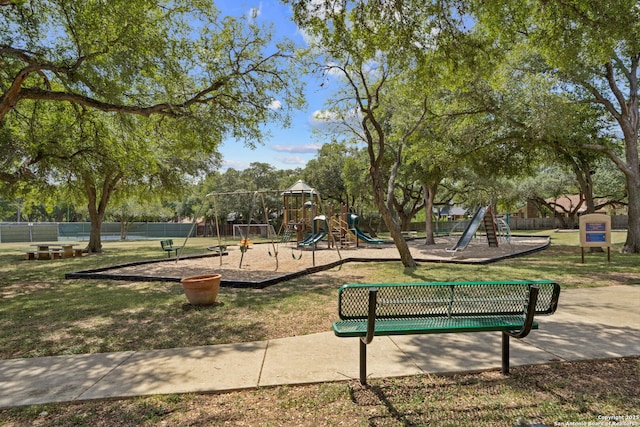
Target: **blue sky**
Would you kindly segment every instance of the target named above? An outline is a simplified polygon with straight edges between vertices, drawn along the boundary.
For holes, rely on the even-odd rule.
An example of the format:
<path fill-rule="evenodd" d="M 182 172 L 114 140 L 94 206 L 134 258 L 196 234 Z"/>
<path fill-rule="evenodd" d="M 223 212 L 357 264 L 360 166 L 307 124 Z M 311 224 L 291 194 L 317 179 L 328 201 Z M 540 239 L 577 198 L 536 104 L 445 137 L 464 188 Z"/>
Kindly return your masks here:
<path fill-rule="evenodd" d="M 314 158 L 322 142 L 312 135 L 312 130 L 314 125 L 313 113 L 324 108 L 324 98 L 327 94 L 320 86 L 317 76 L 309 76 L 309 83 L 307 87 L 307 109 L 295 112 L 292 118 L 291 127 L 284 129 L 277 125 L 266 125 L 272 135 L 263 144 L 252 150 L 244 147 L 242 143 L 230 139 L 225 141 L 219 150 L 223 156 L 223 171 L 228 168 L 232 168 L 240 170 L 248 167 L 251 162 L 260 162 L 269 163 L 279 169 L 292 169 L 305 166 L 306 162 Z M 217 8 L 224 14 L 235 16 L 243 15 L 248 16 L 254 11 L 255 18 L 263 23 L 273 23 L 276 34 L 276 39 L 286 37 L 303 46 L 304 41 L 296 26 L 290 19 L 292 14 L 288 7 L 276 0 L 247 1 L 219 0 L 215 2 Z"/>

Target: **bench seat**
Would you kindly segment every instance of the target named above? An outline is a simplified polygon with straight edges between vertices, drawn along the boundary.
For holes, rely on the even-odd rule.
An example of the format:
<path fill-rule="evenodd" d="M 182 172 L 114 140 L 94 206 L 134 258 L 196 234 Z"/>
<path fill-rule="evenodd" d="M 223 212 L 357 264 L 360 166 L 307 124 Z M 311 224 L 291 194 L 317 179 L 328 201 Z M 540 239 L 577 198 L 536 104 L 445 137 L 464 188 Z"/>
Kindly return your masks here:
<path fill-rule="evenodd" d="M 375 336 L 400 335 L 475 332 L 520 330 L 524 325 L 524 316 L 483 316 L 481 317 L 443 317 L 396 319 L 376 319 L 375 324 Z M 333 327 L 335 335 L 339 337 L 364 337 L 367 333 L 368 321 L 349 320 L 334 322 Z M 531 329 L 538 329 L 538 322 L 533 322 Z"/>
<path fill-rule="evenodd" d="M 376 336 L 484 332 L 498 331 L 502 333 L 502 371 L 506 376 L 509 372 L 509 337 L 520 339 L 526 337 L 532 329 L 539 329 L 533 316 L 553 314 L 557 307 L 560 290 L 559 285 L 552 281 L 515 281 L 475 282 L 437 282 L 378 284 L 348 284 L 341 287 L 338 294 L 338 309 L 340 320 L 333 323 L 334 334 L 339 337 L 359 337 L 360 367 L 360 382 L 366 385 L 366 348 Z"/>
<path fill-rule="evenodd" d="M 175 252 L 177 258 L 179 247 L 173 246 L 174 244 L 172 239 L 166 239 L 168 240 L 164 240 L 160 241 L 162 249 L 166 252 L 167 252 L 167 256 L 170 257 L 172 252 Z"/>
<path fill-rule="evenodd" d="M 50 249 L 50 255 L 52 259 L 61 259 L 63 256 L 63 250 L 61 249 Z"/>

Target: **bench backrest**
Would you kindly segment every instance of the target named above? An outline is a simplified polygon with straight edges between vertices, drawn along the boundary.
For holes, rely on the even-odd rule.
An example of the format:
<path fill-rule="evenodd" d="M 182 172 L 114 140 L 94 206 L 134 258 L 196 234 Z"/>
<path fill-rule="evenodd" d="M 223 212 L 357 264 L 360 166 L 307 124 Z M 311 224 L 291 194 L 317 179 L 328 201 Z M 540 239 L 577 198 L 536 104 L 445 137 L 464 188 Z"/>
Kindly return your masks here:
<path fill-rule="evenodd" d="M 339 290 L 339 315 L 342 320 L 359 319 L 366 319 L 368 315 L 369 288 L 377 288 L 376 318 L 450 317 L 473 316 L 522 315 L 527 306 L 530 287 L 534 285 L 540 287 L 535 314 L 540 315 L 551 314 L 556 311 L 560 290 L 559 285 L 552 281 L 502 281 L 498 282 L 428 282 L 393 284 L 344 284 Z"/>
<path fill-rule="evenodd" d="M 163 240 L 160 242 L 163 249 L 166 247 L 172 247 L 173 245 L 173 241 L 170 239 L 166 240 Z"/>

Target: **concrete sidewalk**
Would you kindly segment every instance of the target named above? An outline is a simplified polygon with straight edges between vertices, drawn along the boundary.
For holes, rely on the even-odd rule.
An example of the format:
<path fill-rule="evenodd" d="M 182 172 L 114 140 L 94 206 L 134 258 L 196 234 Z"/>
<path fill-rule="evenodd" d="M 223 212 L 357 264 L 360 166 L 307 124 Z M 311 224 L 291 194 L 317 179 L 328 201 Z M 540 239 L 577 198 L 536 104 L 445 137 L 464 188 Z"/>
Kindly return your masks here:
<path fill-rule="evenodd" d="M 318 334 L 256 342 L 187 348 L 9 360 L 0 361 L 0 408 L 24 405 L 171 393 L 224 391 L 278 385 L 337 381 L 358 378 L 358 339 L 336 338 L 331 331 Z M 511 340 L 511 366 L 546 363 L 556 361 L 593 359 L 640 355 L 640 286 L 617 286 L 613 287 L 562 290 L 558 311 L 551 317 L 537 317 L 540 327 L 523 340 Z M 386 377 L 430 373 L 474 371 L 499 368 L 501 363 L 500 333 L 486 333 L 376 337 L 368 350 L 368 372 L 371 377 Z"/>

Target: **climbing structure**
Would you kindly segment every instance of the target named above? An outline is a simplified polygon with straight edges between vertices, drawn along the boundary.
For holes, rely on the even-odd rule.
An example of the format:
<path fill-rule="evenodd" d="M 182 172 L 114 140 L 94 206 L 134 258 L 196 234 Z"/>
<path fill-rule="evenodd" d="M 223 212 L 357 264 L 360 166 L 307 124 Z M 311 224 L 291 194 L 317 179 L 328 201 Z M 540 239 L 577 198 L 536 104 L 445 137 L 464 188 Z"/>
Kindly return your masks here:
<path fill-rule="evenodd" d="M 498 239 L 496 231 L 496 227 L 494 218 L 491 206 L 489 205 L 483 219 L 484 226 L 486 234 L 489 247 L 498 247 Z"/>
<path fill-rule="evenodd" d="M 299 180 L 281 193 L 284 202 L 283 219 L 283 227 L 295 234 L 297 243 L 305 240 L 305 235 L 312 232 L 313 219 L 320 213 L 319 210 L 321 205 L 319 193 L 313 188 L 301 180 Z"/>
<path fill-rule="evenodd" d="M 454 253 L 460 250 L 464 250 L 470 242 L 473 236 L 477 231 L 481 223 L 484 225 L 485 230 L 489 247 L 498 247 L 498 240 L 494 218 L 491 207 L 490 205 L 479 208 L 474 215 L 460 238 L 454 247 L 446 249 L 447 252 L 452 252 Z"/>

